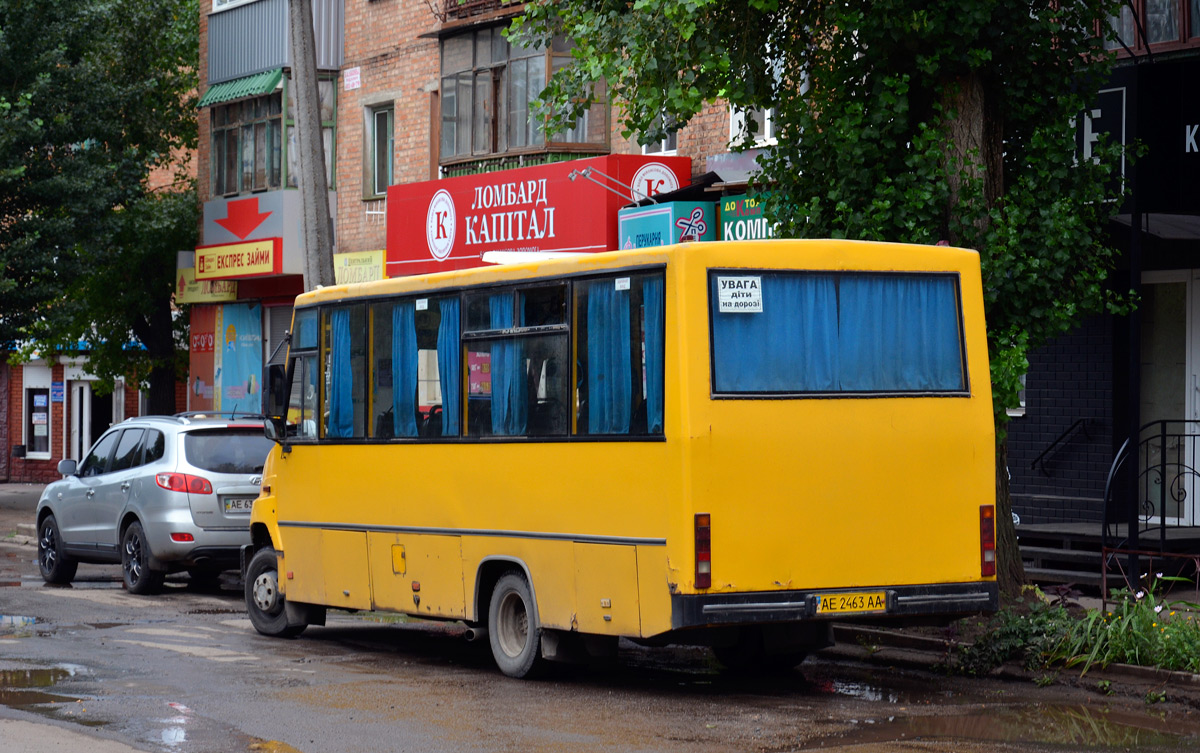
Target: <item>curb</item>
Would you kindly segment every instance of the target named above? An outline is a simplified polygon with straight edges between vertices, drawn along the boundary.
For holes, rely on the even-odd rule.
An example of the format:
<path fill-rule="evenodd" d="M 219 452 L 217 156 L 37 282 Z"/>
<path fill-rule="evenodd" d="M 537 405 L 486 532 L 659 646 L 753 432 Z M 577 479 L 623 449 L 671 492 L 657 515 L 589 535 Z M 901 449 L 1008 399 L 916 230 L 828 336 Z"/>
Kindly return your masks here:
<path fill-rule="evenodd" d="M 942 639 L 913 635 L 894 630 L 866 627 L 858 625 L 837 623 L 833 625 L 835 646 L 825 651 L 867 660 L 887 649 L 888 655 L 879 659 L 888 663 L 927 668 L 942 664 L 958 644 Z M 1095 666 L 1084 675 L 1075 673 L 1074 668 L 1052 667 L 1048 670 L 1063 674 L 1075 679 L 1090 677 L 1101 679 L 1117 679 L 1156 684 L 1167 684 L 1191 690 L 1200 689 L 1200 674 L 1127 664 L 1111 664 L 1105 667 Z M 1021 664 L 1010 662 L 995 669 L 991 675 L 1008 679 L 1033 680 L 1039 673 L 1027 671 Z"/>

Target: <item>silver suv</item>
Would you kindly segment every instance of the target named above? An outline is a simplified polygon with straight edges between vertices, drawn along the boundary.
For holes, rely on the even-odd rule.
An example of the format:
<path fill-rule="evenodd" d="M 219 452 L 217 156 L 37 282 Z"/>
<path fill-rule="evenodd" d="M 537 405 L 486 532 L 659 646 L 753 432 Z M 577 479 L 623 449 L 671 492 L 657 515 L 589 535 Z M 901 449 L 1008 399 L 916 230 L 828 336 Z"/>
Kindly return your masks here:
<path fill-rule="evenodd" d="M 137 595 L 158 591 L 167 573 L 185 570 L 195 579 L 215 581 L 221 571 L 238 567 L 241 547 L 250 543 L 248 524 L 253 501 L 259 494 L 263 464 L 274 443 L 265 437 L 262 418 L 220 417 L 184 414 L 131 418 L 107 430 L 77 467 L 74 460 L 61 460 L 57 470 L 65 477 L 45 487 L 37 507 L 38 563 L 46 583 L 70 584 L 80 563 L 121 563 L 126 590 Z"/>

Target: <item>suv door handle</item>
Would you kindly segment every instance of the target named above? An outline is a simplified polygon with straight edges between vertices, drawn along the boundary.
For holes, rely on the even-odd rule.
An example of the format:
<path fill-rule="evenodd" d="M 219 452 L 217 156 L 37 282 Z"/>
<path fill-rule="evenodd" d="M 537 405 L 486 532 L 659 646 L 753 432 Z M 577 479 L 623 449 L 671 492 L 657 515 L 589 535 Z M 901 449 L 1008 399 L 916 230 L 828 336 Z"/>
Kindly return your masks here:
<path fill-rule="evenodd" d="M 129 491 L 131 484 L 127 481 L 122 483 L 120 487 L 122 491 Z"/>

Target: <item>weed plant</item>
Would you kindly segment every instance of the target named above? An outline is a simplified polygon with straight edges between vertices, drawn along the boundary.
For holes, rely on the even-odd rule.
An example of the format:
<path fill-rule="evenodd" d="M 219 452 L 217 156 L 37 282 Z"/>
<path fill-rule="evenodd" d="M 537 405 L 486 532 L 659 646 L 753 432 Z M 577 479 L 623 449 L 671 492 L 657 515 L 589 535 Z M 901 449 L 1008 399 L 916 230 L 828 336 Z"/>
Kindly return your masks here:
<path fill-rule="evenodd" d="M 1112 592 L 1110 609 L 1106 610 L 1089 610 L 1081 615 L 1069 611 L 1061 600 L 1053 603 L 1038 591 L 1036 599 L 1002 609 L 972 645 L 961 647 L 952 660 L 951 669 L 969 675 L 985 674 L 1006 662 L 1019 661 L 1029 670 L 1045 669 L 1056 665 L 1081 669 L 1081 676 L 1093 667 L 1120 663 L 1200 673 L 1200 605 L 1182 600 L 1172 600 L 1162 595 L 1164 585 L 1174 581 L 1191 582 L 1184 578 L 1159 574 L 1140 590 L 1117 589 Z"/>

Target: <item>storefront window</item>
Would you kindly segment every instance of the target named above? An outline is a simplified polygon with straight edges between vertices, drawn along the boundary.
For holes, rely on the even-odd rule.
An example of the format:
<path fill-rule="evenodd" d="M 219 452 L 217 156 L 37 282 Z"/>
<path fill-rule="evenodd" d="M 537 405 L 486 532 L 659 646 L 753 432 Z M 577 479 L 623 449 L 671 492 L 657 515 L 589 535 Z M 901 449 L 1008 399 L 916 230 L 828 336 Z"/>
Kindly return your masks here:
<path fill-rule="evenodd" d="M 49 453 L 50 449 L 50 390 L 46 388 L 25 389 L 25 424 L 27 453 Z"/>

